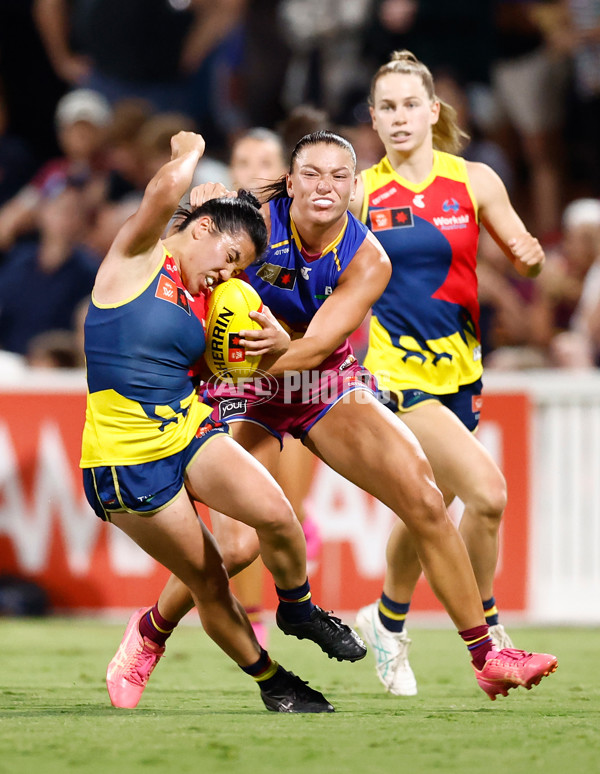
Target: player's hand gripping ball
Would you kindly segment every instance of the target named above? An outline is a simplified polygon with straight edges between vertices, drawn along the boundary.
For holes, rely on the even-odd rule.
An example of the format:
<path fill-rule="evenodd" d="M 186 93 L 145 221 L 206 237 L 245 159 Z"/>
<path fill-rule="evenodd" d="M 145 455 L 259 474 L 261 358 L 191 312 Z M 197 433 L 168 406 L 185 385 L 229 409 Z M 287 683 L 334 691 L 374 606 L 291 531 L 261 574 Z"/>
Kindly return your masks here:
<path fill-rule="evenodd" d="M 232 278 L 218 285 L 211 293 L 208 303 L 206 323 L 206 349 L 204 358 L 211 372 L 223 379 L 235 381 L 240 378 L 247 378 L 252 376 L 256 370 L 260 361 L 260 356 L 249 356 L 239 343 L 241 330 L 261 330 L 260 324 L 248 316 L 250 311 L 262 311 L 263 304 L 259 295 L 248 283 L 236 278 Z"/>

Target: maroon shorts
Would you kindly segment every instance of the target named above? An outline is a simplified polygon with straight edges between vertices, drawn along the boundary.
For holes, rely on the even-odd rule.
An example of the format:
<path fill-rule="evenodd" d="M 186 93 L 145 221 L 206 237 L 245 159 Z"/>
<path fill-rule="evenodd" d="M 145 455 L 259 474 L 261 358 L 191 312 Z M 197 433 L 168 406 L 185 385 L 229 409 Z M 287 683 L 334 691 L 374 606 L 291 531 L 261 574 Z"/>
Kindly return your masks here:
<path fill-rule="evenodd" d="M 219 421 L 227 420 L 229 424 L 239 421 L 249 421 L 260 425 L 282 442 L 285 432 L 301 440 L 329 410 L 351 392 L 365 390 L 374 395 L 377 388 L 375 379 L 369 371 L 359 364 L 354 355 L 348 355 L 337 367 L 301 372 L 286 372 L 283 379 L 274 379 L 267 374 L 258 374 L 243 384 L 229 385 L 222 383 L 210 383 L 204 387 L 203 400 L 214 407 L 212 418 Z"/>

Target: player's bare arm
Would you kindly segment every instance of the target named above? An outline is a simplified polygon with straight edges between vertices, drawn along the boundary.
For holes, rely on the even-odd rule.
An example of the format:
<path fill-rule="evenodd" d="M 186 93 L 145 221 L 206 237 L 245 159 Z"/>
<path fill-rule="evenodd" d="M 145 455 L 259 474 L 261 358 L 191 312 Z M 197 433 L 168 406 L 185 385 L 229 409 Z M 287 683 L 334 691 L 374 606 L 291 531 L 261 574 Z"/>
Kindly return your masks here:
<path fill-rule="evenodd" d="M 529 233 L 511 203 L 502 180 L 491 168 L 484 164 L 473 162 L 467 162 L 469 177 L 479 209 L 479 219 L 510 260 L 519 274 L 526 277 L 536 277 L 542 269 L 545 259 L 544 252 L 538 240 Z"/>
<path fill-rule="evenodd" d="M 281 376 L 287 370 L 301 371 L 317 367 L 320 363 L 348 338 L 350 334 L 360 326 L 375 300 L 379 297 L 385 288 L 391 275 L 391 264 L 387 255 L 375 237 L 369 234 L 344 272 L 336 288 L 314 316 L 303 337 L 292 341 L 288 350 L 269 370 L 275 376 Z"/>
<path fill-rule="evenodd" d="M 122 226 L 98 272 L 94 289 L 94 298 L 99 303 L 118 303 L 131 296 L 150 275 L 162 257 L 161 237 L 172 215 L 189 186 L 196 166 L 204 151 L 205 144 L 201 135 L 191 132 L 180 132 L 171 139 L 172 155 L 171 161 L 162 167 L 147 185 L 139 209 Z"/>

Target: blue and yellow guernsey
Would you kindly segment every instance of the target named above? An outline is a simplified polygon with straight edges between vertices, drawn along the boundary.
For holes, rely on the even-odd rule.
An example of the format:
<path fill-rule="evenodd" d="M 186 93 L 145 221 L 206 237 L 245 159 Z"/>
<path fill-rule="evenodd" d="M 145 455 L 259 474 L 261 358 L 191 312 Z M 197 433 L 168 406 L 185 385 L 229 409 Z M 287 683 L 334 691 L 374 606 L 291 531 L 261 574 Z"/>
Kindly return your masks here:
<path fill-rule="evenodd" d="M 85 324 L 85 348 L 88 389 L 86 417 L 82 443 L 81 467 L 132 465 L 161 459 L 181 451 L 189 444 L 200 424 L 212 410 L 199 401 L 192 382 L 191 370 L 205 351 L 204 321 L 206 304 L 204 296 L 192 297 L 184 287 L 172 257 L 164 249 L 164 257 L 145 287 L 137 295 L 118 304 L 106 305 L 91 301 Z"/>
<path fill-rule="evenodd" d="M 362 174 L 365 192 L 362 218 L 379 240 L 392 261 L 392 275 L 386 290 L 374 305 L 370 328 L 369 347 L 364 365 L 377 376 L 380 387 L 398 391 L 413 388 L 440 395 L 454 393 L 462 386 L 478 381 L 482 373 L 476 269 L 476 260 L 479 231 L 477 207 L 463 158 L 435 151 L 433 168 L 427 179 L 417 185 L 397 175 L 386 157 Z"/>
<path fill-rule="evenodd" d="M 368 229 L 349 213 L 344 224 L 336 238 L 319 255 L 311 256 L 303 250 L 301 241 L 290 213 L 292 198 L 282 197 L 270 201 L 271 230 L 268 249 L 260 262 L 252 265 L 245 270 L 248 280 L 260 295 L 264 303 L 285 327 L 292 333 L 304 333 L 315 314 L 336 287 L 342 274 L 368 234 Z M 346 342 L 330 357 L 334 360 L 351 352 L 350 344 Z M 332 361 L 328 357 L 327 366 Z"/>

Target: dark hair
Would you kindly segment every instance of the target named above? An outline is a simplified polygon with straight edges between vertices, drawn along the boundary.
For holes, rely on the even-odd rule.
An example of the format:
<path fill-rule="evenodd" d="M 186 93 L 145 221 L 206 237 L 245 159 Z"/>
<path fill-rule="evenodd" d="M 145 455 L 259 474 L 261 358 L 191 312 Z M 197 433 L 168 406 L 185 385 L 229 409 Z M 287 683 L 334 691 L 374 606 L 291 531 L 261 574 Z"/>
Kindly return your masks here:
<path fill-rule="evenodd" d="M 295 162 L 300 152 L 307 146 L 313 146 L 321 144 L 330 145 L 335 145 L 347 151 L 352 159 L 355 172 L 357 163 L 356 154 L 352 145 L 349 141 L 337 134 L 329 130 L 318 130 L 304 136 L 297 142 L 291 154 L 289 172 L 291 174 L 294 168 Z M 286 177 L 284 176 L 277 181 L 258 189 L 261 199 L 266 202 L 277 198 L 281 198 L 287 196 L 287 188 Z"/>
<path fill-rule="evenodd" d="M 432 127 L 433 144 L 436 149 L 452 153 L 458 152 L 465 141 L 469 139 L 469 135 L 458 126 L 455 109 L 436 96 L 432 74 L 425 64 L 419 60 L 413 53 L 407 50 L 391 52 L 390 61 L 380 67 L 372 78 L 369 96 L 369 104 L 373 106 L 376 85 L 380 78 L 391 73 L 410 75 L 416 75 L 421 81 L 429 98 L 432 102 L 437 100 L 440 104 L 440 113 L 437 123 Z"/>
<path fill-rule="evenodd" d="M 253 243 L 257 258 L 261 256 L 266 249 L 268 241 L 267 228 L 263 217 L 260 211 L 260 203 L 254 195 L 243 189 L 239 189 L 237 197 L 223 197 L 208 200 L 198 207 L 191 209 L 183 207 L 178 208 L 174 215 L 176 222 L 173 227 L 176 232 L 181 232 L 191 223 L 203 216 L 209 216 L 218 232 L 234 234 L 245 230 Z"/>

